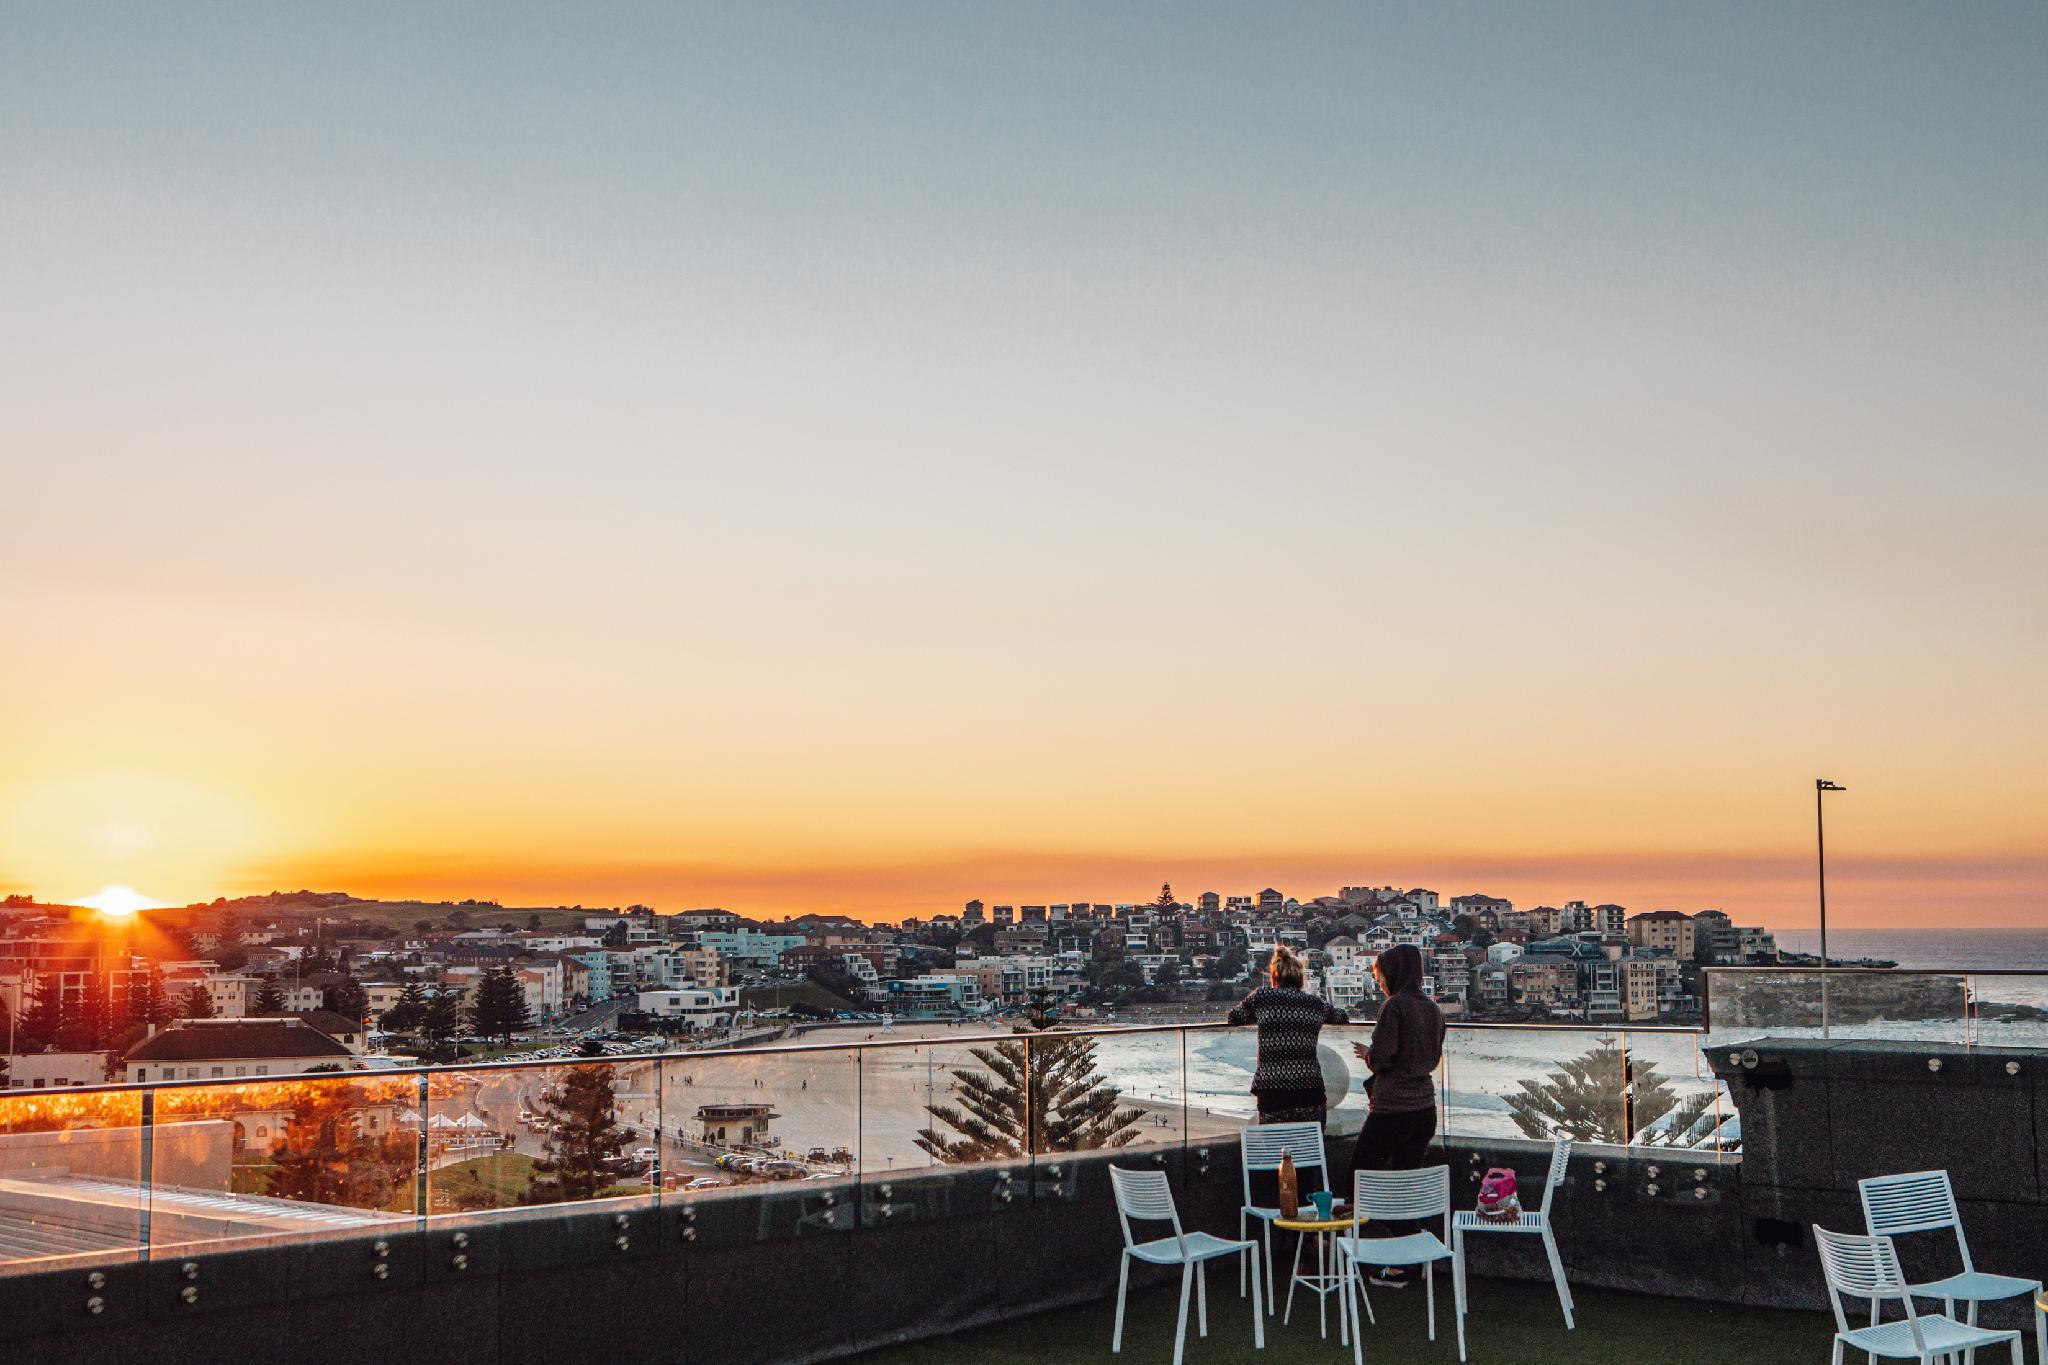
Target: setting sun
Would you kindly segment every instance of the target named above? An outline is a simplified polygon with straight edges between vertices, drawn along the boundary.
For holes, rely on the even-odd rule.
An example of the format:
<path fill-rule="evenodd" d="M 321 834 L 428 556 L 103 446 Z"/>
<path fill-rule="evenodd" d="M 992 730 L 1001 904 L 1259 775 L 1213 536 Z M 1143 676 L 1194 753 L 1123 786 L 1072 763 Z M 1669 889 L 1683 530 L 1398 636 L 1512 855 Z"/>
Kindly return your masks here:
<path fill-rule="evenodd" d="M 80 900 L 78 904 L 95 910 L 104 916 L 114 918 L 128 917 L 141 910 L 159 908 L 161 903 L 141 895 L 129 887 L 121 885 L 109 885 L 93 896 Z"/>

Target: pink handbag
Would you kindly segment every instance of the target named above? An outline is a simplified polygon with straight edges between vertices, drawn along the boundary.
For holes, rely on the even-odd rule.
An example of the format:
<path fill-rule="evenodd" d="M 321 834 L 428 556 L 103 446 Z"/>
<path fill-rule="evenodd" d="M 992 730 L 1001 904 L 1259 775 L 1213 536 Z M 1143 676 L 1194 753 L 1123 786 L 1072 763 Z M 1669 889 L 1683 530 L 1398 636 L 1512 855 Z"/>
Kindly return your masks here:
<path fill-rule="evenodd" d="M 1476 1208 L 1479 1218 L 1484 1221 L 1506 1223 L 1518 1222 L 1522 1214 L 1517 1194 L 1517 1181 L 1514 1171 L 1504 1168 L 1492 1168 L 1486 1172 L 1481 1182 Z"/>

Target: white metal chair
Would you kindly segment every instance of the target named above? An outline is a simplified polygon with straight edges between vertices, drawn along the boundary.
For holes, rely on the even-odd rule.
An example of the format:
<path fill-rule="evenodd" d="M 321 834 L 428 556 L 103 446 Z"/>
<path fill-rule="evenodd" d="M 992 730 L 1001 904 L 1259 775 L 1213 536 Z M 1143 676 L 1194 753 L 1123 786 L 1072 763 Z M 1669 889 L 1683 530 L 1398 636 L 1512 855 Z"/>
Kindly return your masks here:
<path fill-rule="evenodd" d="M 1282 1215 L 1278 1208 L 1257 1206 L 1252 1195 L 1253 1172 L 1278 1172 L 1284 1157 L 1291 1157 L 1298 1174 L 1313 1170 L 1317 1183 L 1302 1190 L 1303 1195 L 1311 1189 L 1330 1190 L 1324 1128 L 1313 1121 L 1249 1126 L 1241 1128 L 1241 1145 L 1244 1203 L 1240 1213 L 1240 1239 L 1249 1236 L 1249 1221 L 1256 1219 L 1262 1223 L 1267 1312 L 1278 1311 L 1278 1299 L 1274 1287 L 1274 1259 L 1272 1247 L 1272 1220 Z M 1244 1293 L 1244 1263 L 1240 1261 L 1240 1295 Z"/>
<path fill-rule="evenodd" d="M 1815 1225 L 1813 1229 L 1838 1329 L 1833 1340 L 1831 1365 L 1843 1365 L 1845 1349 L 1853 1349 L 1884 1357 L 1911 1359 L 1929 1365 L 1996 1344 L 2008 1344 L 2014 1365 L 2025 1365 L 2019 1331 L 1993 1331 L 1962 1323 L 1945 1314 L 1917 1315 L 1891 1237 L 1834 1233 Z M 1872 1325 L 1851 1329 L 1842 1304 L 1844 1297 L 1870 1300 L 1872 1307 Z M 1881 1305 L 1888 1300 L 1899 1304 L 1904 1314 L 1900 1321 L 1881 1322 Z"/>
<path fill-rule="evenodd" d="M 1558 1298 L 1568 1330 L 1575 1329 L 1574 1315 L 1575 1307 L 1548 1213 L 1552 1192 L 1562 1183 L 1567 1170 L 1572 1144 L 1571 1137 L 1559 1137 L 1554 1142 L 1548 1169 L 1535 1209 L 1524 1208 L 1519 1222 L 1506 1223 L 1486 1221 L 1471 1211 L 1456 1213 L 1452 1226 L 1452 1243 L 1454 1254 L 1454 1271 L 1459 1277 L 1458 1293 L 1460 1302 L 1465 1302 L 1463 1239 L 1468 1232 L 1541 1235 Z"/>
<path fill-rule="evenodd" d="M 1454 1250 L 1446 1243 L 1451 1235 L 1450 1179 L 1448 1166 L 1441 1165 L 1413 1170 L 1385 1171 L 1360 1170 L 1354 1173 L 1353 1211 L 1372 1222 L 1443 1219 L 1443 1237 L 1424 1229 L 1394 1237 L 1365 1237 L 1357 1233 L 1337 1240 L 1337 1257 L 1346 1277 L 1345 1309 L 1349 1314 L 1355 1365 L 1362 1365 L 1361 1325 L 1351 1299 L 1355 1289 L 1369 1322 L 1375 1320 L 1360 1267 L 1423 1267 L 1426 1286 L 1429 1340 L 1435 1340 L 1434 1264 L 1450 1259 L 1460 1360 L 1465 1359 L 1463 1280 Z"/>
<path fill-rule="evenodd" d="M 1954 1318 L 1956 1302 L 1967 1303 L 1966 1323 L 1976 1325 L 1979 1303 L 2040 1294 L 2043 1282 L 1977 1271 L 1973 1265 L 1948 1172 L 1939 1170 L 1875 1177 L 1857 1182 L 1868 1234 L 1888 1236 L 1953 1229 L 1962 1271 L 1938 1280 L 1906 1286 L 1911 1298 L 1942 1299 L 1944 1314 Z M 2048 1363 L 2048 1317 L 2037 1305 L 2035 1315 L 2037 1358 Z"/>
<path fill-rule="evenodd" d="M 1260 1290 L 1257 1240 L 1228 1241 L 1203 1232 L 1183 1232 L 1166 1172 L 1157 1170 L 1132 1170 L 1111 1166 L 1110 1174 L 1125 1245 L 1120 1260 L 1119 1285 L 1112 1351 L 1120 1354 L 1130 1270 L 1132 1260 L 1158 1265 L 1178 1265 L 1183 1269 L 1173 1365 L 1182 1365 L 1191 1288 L 1198 1302 L 1198 1334 L 1207 1336 L 1205 1262 L 1227 1255 L 1250 1255 L 1255 1342 L 1260 1350 L 1264 1345 L 1264 1313 Z M 1141 1242 L 1135 1238 L 1132 1222 L 1169 1222 L 1172 1235 Z"/>

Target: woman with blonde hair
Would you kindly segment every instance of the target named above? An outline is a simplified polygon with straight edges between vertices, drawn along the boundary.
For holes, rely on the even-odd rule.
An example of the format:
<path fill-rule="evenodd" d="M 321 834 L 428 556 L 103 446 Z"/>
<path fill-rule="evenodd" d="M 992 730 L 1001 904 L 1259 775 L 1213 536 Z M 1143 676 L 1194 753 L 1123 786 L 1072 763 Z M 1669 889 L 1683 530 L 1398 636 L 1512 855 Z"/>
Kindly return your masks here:
<path fill-rule="evenodd" d="M 1254 990 L 1226 1016 L 1233 1025 L 1256 1024 L 1258 1029 L 1257 1065 L 1251 1088 L 1261 1123 L 1313 1121 L 1321 1125 L 1327 1118 L 1327 1094 L 1318 1057 L 1319 1030 L 1325 1025 L 1349 1023 L 1347 1013 L 1304 991 L 1305 965 L 1301 955 L 1283 944 L 1274 950 L 1268 968 L 1270 984 Z"/>

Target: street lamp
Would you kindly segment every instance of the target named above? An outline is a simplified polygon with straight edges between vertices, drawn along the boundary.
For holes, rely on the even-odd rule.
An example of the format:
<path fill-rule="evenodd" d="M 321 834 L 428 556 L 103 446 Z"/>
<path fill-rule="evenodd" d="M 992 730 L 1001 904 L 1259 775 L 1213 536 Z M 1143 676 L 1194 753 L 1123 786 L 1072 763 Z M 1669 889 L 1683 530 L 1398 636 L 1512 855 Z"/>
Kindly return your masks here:
<path fill-rule="evenodd" d="M 1821 967 L 1829 967 L 1826 915 L 1824 823 L 1823 802 L 1824 793 L 1846 791 L 1845 787 L 1826 779 L 1815 779 L 1816 799 L 1817 847 L 1819 906 L 1819 924 Z"/>

